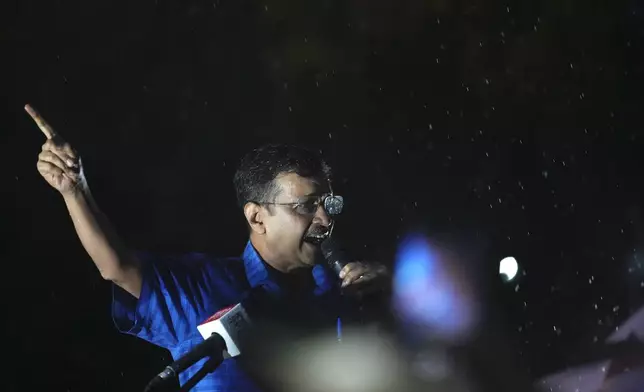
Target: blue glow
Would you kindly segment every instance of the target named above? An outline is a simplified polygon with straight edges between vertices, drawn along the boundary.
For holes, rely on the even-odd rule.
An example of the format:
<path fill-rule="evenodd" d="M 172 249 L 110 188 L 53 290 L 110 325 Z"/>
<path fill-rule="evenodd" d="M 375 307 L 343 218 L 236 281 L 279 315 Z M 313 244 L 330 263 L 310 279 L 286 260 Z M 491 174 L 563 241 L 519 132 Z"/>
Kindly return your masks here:
<path fill-rule="evenodd" d="M 444 335 L 457 335 L 467 330 L 471 323 L 472 309 L 467 299 L 463 297 L 462 286 L 465 282 L 461 281 L 454 273 L 455 265 L 449 264 L 459 262 L 450 258 L 438 249 L 433 249 L 432 245 L 421 235 L 411 235 L 400 243 L 394 273 L 394 301 L 397 312 L 405 322 L 426 327 L 436 333 Z"/>
<path fill-rule="evenodd" d="M 428 244 L 421 236 L 414 236 L 402 242 L 398 250 L 394 283 L 401 288 L 418 281 L 420 279 L 425 279 L 431 276 L 435 273 L 435 261 Z"/>

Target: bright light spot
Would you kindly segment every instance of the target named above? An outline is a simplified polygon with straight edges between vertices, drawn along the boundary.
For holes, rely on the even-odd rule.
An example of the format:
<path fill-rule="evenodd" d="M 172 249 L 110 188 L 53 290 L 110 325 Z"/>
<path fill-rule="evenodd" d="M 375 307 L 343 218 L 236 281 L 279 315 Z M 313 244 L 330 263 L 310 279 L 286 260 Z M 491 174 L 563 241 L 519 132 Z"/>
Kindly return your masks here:
<path fill-rule="evenodd" d="M 518 271 L 518 263 L 514 257 L 506 257 L 501 260 L 499 268 L 499 273 L 503 278 L 504 280 L 509 281 L 515 278 Z"/>

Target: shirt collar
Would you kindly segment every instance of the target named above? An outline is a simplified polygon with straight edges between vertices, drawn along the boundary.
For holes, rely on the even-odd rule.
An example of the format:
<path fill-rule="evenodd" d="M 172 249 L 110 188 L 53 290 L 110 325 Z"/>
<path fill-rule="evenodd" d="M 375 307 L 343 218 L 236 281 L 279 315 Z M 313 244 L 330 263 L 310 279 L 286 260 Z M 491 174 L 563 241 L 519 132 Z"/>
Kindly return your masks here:
<path fill-rule="evenodd" d="M 280 289 L 276 282 L 273 271 L 268 268 L 257 251 L 249 239 L 242 256 L 247 279 L 252 289 L 261 285 L 271 291 L 278 292 Z M 316 286 L 314 290 L 314 295 L 320 295 L 325 293 L 334 287 L 334 283 L 333 276 L 327 268 L 321 264 L 316 264 L 312 269 L 312 273 Z"/>

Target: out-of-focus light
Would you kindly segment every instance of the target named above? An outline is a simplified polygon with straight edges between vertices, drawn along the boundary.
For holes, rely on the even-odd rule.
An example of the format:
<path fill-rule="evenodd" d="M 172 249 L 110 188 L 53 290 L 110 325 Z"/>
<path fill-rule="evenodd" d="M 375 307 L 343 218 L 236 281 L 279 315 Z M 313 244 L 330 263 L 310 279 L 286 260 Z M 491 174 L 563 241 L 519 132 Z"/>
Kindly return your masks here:
<path fill-rule="evenodd" d="M 500 261 L 499 268 L 499 273 L 504 280 L 509 281 L 513 280 L 516 276 L 518 271 L 518 263 L 514 257 L 505 257 Z"/>
<path fill-rule="evenodd" d="M 406 379 L 405 366 L 393 342 L 387 338 L 363 329 L 347 329 L 342 343 L 336 343 L 333 335 L 322 335 L 295 342 L 286 343 L 277 351 L 273 363 L 266 365 L 269 372 L 280 382 L 281 390 L 288 392 L 320 392 L 324 391 L 347 392 L 386 392 L 400 390 L 409 390 Z"/>
<path fill-rule="evenodd" d="M 411 235 L 400 244 L 394 271 L 393 292 L 393 308 L 404 324 L 418 327 L 417 331 L 446 340 L 458 340 L 471 333 L 477 318 L 477 308 L 469 281 L 463 273 L 465 266 L 459 264 L 459 259 L 452 254 L 433 245 L 421 235 Z"/>

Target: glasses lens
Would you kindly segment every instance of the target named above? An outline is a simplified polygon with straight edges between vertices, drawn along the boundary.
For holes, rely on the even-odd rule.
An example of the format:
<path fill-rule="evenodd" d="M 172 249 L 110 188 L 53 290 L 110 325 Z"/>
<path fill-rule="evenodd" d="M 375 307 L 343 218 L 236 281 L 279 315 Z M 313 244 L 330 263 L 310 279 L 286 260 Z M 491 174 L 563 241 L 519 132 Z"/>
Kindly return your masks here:
<path fill-rule="evenodd" d="M 300 203 L 296 204 L 293 206 L 295 211 L 300 214 L 304 215 L 308 215 L 315 214 L 318 208 L 318 203 L 315 201 L 310 201 L 312 202 Z"/>
<path fill-rule="evenodd" d="M 342 196 L 334 195 L 328 195 L 324 200 L 324 208 L 328 215 L 337 215 L 341 213 L 343 208 L 343 204 L 344 204 Z"/>

